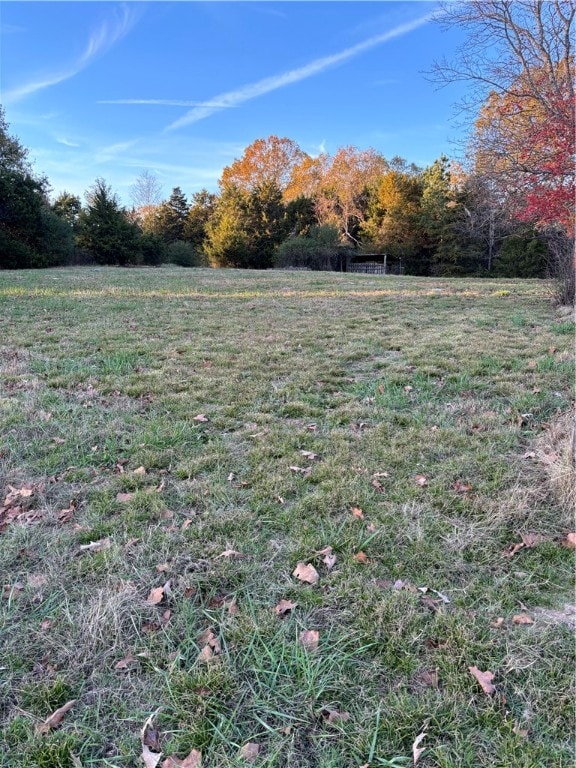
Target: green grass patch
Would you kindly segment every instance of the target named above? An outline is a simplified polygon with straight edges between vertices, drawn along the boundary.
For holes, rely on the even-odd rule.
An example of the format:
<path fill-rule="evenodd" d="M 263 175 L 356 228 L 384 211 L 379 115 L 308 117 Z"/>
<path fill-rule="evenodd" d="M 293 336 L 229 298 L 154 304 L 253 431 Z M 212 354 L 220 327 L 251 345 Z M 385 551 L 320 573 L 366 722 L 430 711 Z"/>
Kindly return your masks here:
<path fill-rule="evenodd" d="M 574 523 L 551 494 L 536 445 L 544 430 L 573 400 L 573 323 L 556 322 L 544 281 L 427 279 L 319 273 L 161 269 L 74 269 L 0 273 L 0 306 L 5 321 L 0 356 L 0 467 L 4 508 L 0 515 L 0 686 L 0 767 L 133 768 L 141 764 L 140 728 L 153 712 L 163 756 L 202 751 L 204 768 L 243 766 L 240 750 L 248 741 L 260 744 L 256 765 L 272 768 L 339 768 L 411 765 L 414 739 L 425 730 L 421 768 L 572 766 L 574 629 L 563 611 L 573 594 L 573 552 L 561 544 Z M 37 725 L 72 698 L 77 700 L 58 728 L 42 736 Z M 467 669 L 472 666 L 494 673 L 495 694 L 487 696 Z M 305 584 L 292 575 L 299 562 L 315 566 L 318 582 Z M 525 534 L 539 535 L 538 544 L 505 554 Z M 306 649 L 301 633 L 317 631 L 318 648 Z M 274 610 L 282 599 L 296 604 L 283 617 Z M 515 623 L 522 614 L 534 623 Z"/>

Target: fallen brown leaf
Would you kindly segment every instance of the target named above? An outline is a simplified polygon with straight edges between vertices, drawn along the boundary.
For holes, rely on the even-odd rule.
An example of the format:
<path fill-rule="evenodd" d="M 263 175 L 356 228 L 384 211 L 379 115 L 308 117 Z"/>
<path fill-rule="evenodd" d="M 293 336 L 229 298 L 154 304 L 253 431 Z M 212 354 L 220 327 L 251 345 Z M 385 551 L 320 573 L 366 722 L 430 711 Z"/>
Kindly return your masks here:
<path fill-rule="evenodd" d="M 202 649 L 200 655 L 203 656 L 202 660 L 206 661 L 210 660 L 213 656 L 221 653 L 221 645 L 218 639 L 214 634 L 211 629 L 208 628 L 201 633 L 198 639 L 198 644 Z"/>
<path fill-rule="evenodd" d="M 332 553 L 329 553 L 324 556 L 323 561 L 325 565 L 327 570 L 329 571 L 333 568 L 335 564 L 337 559 L 336 555 Z"/>
<path fill-rule="evenodd" d="M 572 549 L 576 549 L 576 533 L 572 532 L 567 534 L 565 539 L 561 542 L 562 546 Z"/>
<path fill-rule="evenodd" d="M 260 747 L 259 744 L 252 742 L 248 742 L 242 746 L 239 753 L 240 757 L 246 761 L 252 763 L 256 760 L 260 751 Z"/>
<path fill-rule="evenodd" d="M 418 678 L 421 683 L 427 686 L 434 688 L 438 688 L 439 684 L 439 679 L 438 672 L 434 670 L 434 671 L 423 670 L 420 674 Z"/>
<path fill-rule="evenodd" d="M 76 510 L 76 503 L 73 501 L 71 501 L 68 507 L 60 510 L 57 514 L 57 517 L 60 523 L 65 523 L 70 521 L 73 517 Z"/>
<path fill-rule="evenodd" d="M 59 727 L 66 713 L 73 707 L 77 700 L 75 699 L 68 702 L 56 710 L 42 723 L 38 726 L 37 731 L 41 734 L 46 734 L 51 730 Z"/>
<path fill-rule="evenodd" d="M 421 474 L 416 474 L 414 478 L 416 484 L 420 486 L 421 487 L 427 486 L 428 484 L 428 480 L 425 475 Z"/>
<path fill-rule="evenodd" d="M 493 628 L 501 628 L 504 623 L 504 619 L 503 617 L 499 617 L 495 620 L 490 622 L 490 626 Z"/>
<path fill-rule="evenodd" d="M 156 768 L 162 756 L 162 753 L 156 753 L 151 750 L 148 746 L 143 744 L 141 756 L 143 761 L 146 768 Z"/>
<path fill-rule="evenodd" d="M 193 420 L 203 423 L 207 422 L 210 420 L 204 415 L 206 414 L 199 414 L 194 417 L 193 416 Z"/>
<path fill-rule="evenodd" d="M 111 545 L 111 540 L 108 536 L 107 538 L 97 541 L 86 544 L 79 547 L 80 552 L 99 552 L 105 550 L 110 549 Z"/>
<path fill-rule="evenodd" d="M 368 563 L 368 558 L 366 554 L 362 551 L 359 552 L 353 555 L 353 559 L 357 561 L 359 563 L 364 564 Z"/>
<path fill-rule="evenodd" d="M 364 518 L 364 514 L 362 509 L 358 507 L 355 506 L 351 508 L 351 511 L 352 515 L 358 519 L 363 520 Z"/>
<path fill-rule="evenodd" d="M 452 484 L 452 489 L 458 493 L 465 494 L 471 491 L 473 487 L 471 484 L 458 480 Z"/>
<path fill-rule="evenodd" d="M 197 660 L 200 662 L 208 663 L 214 659 L 215 654 L 213 649 L 208 645 L 207 645 L 202 648 L 197 657 Z"/>
<path fill-rule="evenodd" d="M 305 475 L 309 474 L 312 470 L 312 466 L 306 467 L 304 468 L 293 465 L 289 467 L 292 472 L 301 474 Z"/>
<path fill-rule="evenodd" d="M 295 609 L 299 605 L 295 602 L 283 599 L 274 607 L 274 612 L 279 616 L 285 616 L 289 612 Z"/>
<path fill-rule="evenodd" d="M 157 605 L 163 601 L 165 595 L 165 591 L 164 586 L 160 586 L 151 590 L 146 601 L 149 604 L 153 605 Z"/>
<path fill-rule="evenodd" d="M 419 745 L 426 736 L 426 731 L 422 731 L 414 740 L 412 747 L 413 755 L 413 764 L 415 767 L 420 757 L 425 750 L 425 748 L 420 748 Z"/>
<path fill-rule="evenodd" d="M 201 752 L 195 749 L 193 749 L 187 757 L 183 759 L 181 759 L 171 756 L 165 759 L 162 764 L 161 768 L 201 768 L 202 756 Z"/>
<path fill-rule="evenodd" d="M 319 632 L 316 630 L 303 630 L 299 636 L 299 641 L 301 645 L 305 648 L 305 650 L 310 652 L 314 651 L 318 648 L 319 640 Z"/>
<path fill-rule="evenodd" d="M 323 710 L 322 714 L 326 722 L 330 723 L 341 722 L 345 722 L 350 719 L 350 715 L 347 711 L 342 712 L 335 710 Z"/>
<path fill-rule="evenodd" d="M 235 550 L 232 549 L 228 549 L 219 554 L 218 557 L 223 557 L 227 558 L 232 557 L 243 557 L 245 556 L 241 553 Z"/>
<path fill-rule="evenodd" d="M 127 656 L 117 662 L 114 666 L 114 670 L 127 670 L 132 663 L 136 661 L 131 652 Z"/>
<path fill-rule="evenodd" d="M 140 476 L 143 476 L 147 474 L 146 470 L 144 466 L 141 466 L 139 467 L 133 471 L 133 474 Z"/>
<path fill-rule="evenodd" d="M 159 742 L 160 738 L 160 733 L 158 729 L 152 725 L 151 722 L 147 724 L 142 733 L 142 744 L 150 748 L 154 752 L 159 752 L 161 751 Z"/>
<path fill-rule="evenodd" d="M 319 575 L 318 573 L 312 564 L 307 564 L 303 562 L 299 562 L 293 572 L 292 575 L 301 581 L 313 585 L 317 583 L 319 579 Z"/>
<path fill-rule="evenodd" d="M 526 614 L 517 614 L 512 617 L 512 622 L 516 625 L 529 625 L 534 624 L 534 620 L 530 616 Z"/>
<path fill-rule="evenodd" d="M 307 458 L 313 461 L 314 460 L 318 458 L 318 454 L 315 453 L 311 451 L 305 450 L 300 450 L 300 454 L 306 458 Z"/>
<path fill-rule="evenodd" d="M 116 496 L 116 501 L 123 503 L 129 502 L 134 496 L 135 494 L 131 492 L 119 492 Z"/>
<path fill-rule="evenodd" d="M 494 674 L 489 671 L 483 672 L 475 666 L 471 666 L 468 668 L 471 675 L 475 678 L 482 688 L 486 695 L 493 695 L 496 691 L 496 687 L 491 683 L 494 678 Z"/>

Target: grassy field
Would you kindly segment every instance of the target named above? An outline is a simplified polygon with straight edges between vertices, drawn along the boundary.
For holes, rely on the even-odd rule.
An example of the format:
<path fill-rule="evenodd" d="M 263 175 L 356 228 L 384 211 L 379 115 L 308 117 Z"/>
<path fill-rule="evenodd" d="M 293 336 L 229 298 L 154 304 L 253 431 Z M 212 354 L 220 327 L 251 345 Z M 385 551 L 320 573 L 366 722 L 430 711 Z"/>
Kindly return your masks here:
<path fill-rule="evenodd" d="M 448 280 L 311 273 L 87 268 L 0 274 L 0 473 L 0 766 L 6 768 L 197 766 L 208 768 L 249 765 L 283 768 L 348 768 L 413 765 L 444 768 L 573 766 L 574 623 L 564 604 L 573 601 L 573 512 L 557 502 L 546 479 L 557 458 L 553 429 L 573 399 L 573 323 L 556 315 L 545 282 Z M 73 700 L 58 724 L 48 716 Z"/>

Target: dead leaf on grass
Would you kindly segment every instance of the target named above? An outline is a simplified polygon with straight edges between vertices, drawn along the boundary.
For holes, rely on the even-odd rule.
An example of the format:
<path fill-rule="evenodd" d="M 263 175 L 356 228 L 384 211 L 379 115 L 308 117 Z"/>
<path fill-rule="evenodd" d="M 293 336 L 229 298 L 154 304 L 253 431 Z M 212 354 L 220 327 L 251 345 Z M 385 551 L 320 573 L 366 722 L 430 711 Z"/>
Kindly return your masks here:
<path fill-rule="evenodd" d="M 300 474 L 305 475 L 309 474 L 312 470 L 312 466 L 306 467 L 304 468 L 293 465 L 289 467 L 292 472 Z"/>
<path fill-rule="evenodd" d="M 323 561 L 325 565 L 327 570 L 329 571 L 333 568 L 335 564 L 337 559 L 336 555 L 332 553 L 329 553 L 324 556 Z"/>
<path fill-rule="evenodd" d="M 572 549 L 576 549 L 576 533 L 572 532 L 567 534 L 565 539 L 561 543 L 562 546 Z"/>
<path fill-rule="evenodd" d="M 194 417 L 192 419 L 201 423 L 205 423 L 209 421 L 205 414 L 199 414 Z"/>
<path fill-rule="evenodd" d="M 512 557 L 523 548 L 532 548 L 542 543 L 548 539 L 540 534 L 530 533 L 521 533 L 521 542 L 511 544 L 501 553 L 506 557 Z"/>
<path fill-rule="evenodd" d="M 518 614 L 513 616 L 512 615 L 512 620 L 513 624 L 518 625 L 529 625 L 534 624 L 534 620 L 527 614 Z"/>
<path fill-rule="evenodd" d="M 224 558 L 237 557 L 241 558 L 245 556 L 241 553 L 235 550 L 231 549 L 227 549 L 218 555 L 217 557 L 226 557 Z"/>
<path fill-rule="evenodd" d="M 427 486 L 428 484 L 428 480 L 426 476 L 422 474 L 416 474 L 414 478 L 414 480 L 418 486 L 423 487 Z"/>
<path fill-rule="evenodd" d="M 240 757 L 246 761 L 252 763 L 256 760 L 260 751 L 260 747 L 259 744 L 252 742 L 248 742 L 242 746 L 239 753 Z"/>
<path fill-rule="evenodd" d="M 354 517 L 360 520 L 364 520 L 364 514 L 362 509 L 358 507 L 355 506 L 351 508 L 351 512 Z"/>
<path fill-rule="evenodd" d="M 119 492 L 116 496 L 116 501 L 121 502 L 119 503 L 124 503 L 128 502 L 133 499 L 135 494 L 131 492 Z"/>
<path fill-rule="evenodd" d="M 452 484 L 452 489 L 461 494 L 465 494 L 471 491 L 473 487 L 471 484 L 458 480 Z"/>
<path fill-rule="evenodd" d="M 319 632 L 316 630 L 303 630 L 299 636 L 299 643 L 303 646 L 305 650 L 310 652 L 314 651 L 318 648 L 319 640 Z"/>
<path fill-rule="evenodd" d="M 53 712 L 44 722 L 39 725 L 37 729 L 39 734 L 46 734 L 51 730 L 59 727 L 66 713 L 73 707 L 77 700 L 75 699 L 68 702 Z"/>
<path fill-rule="evenodd" d="M 471 666 L 468 668 L 471 675 L 477 680 L 485 694 L 491 696 L 496 692 L 496 687 L 491 683 L 494 678 L 494 674 L 489 671 L 483 672 L 475 666 Z"/>
<path fill-rule="evenodd" d="M 149 604 L 153 605 L 157 605 L 161 603 L 165 596 L 165 586 L 159 586 L 151 590 L 146 601 Z"/>
<path fill-rule="evenodd" d="M 127 670 L 132 663 L 136 662 L 136 660 L 130 651 L 127 656 L 117 662 L 114 666 L 114 670 Z"/>
<path fill-rule="evenodd" d="M 434 688 L 439 688 L 439 676 L 437 671 L 432 671 L 424 670 L 418 675 L 418 680 L 424 685 Z"/>
<path fill-rule="evenodd" d="M 523 739 L 527 738 L 529 734 L 529 730 L 525 728 L 521 728 L 518 723 L 515 723 L 515 724 L 512 730 L 518 736 Z"/>
<path fill-rule="evenodd" d="M 202 756 L 201 752 L 195 749 L 194 748 L 186 758 L 181 759 L 171 756 L 165 759 L 162 764 L 161 768 L 201 768 Z"/>
<path fill-rule="evenodd" d="M 353 555 L 353 559 L 362 564 L 367 564 L 369 561 L 367 555 L 362 551 L 359 552 Z"/>
<path fill-rule="evenodd" d="M 299 562 L 293 572 L 292 575 L 301 581 L 313 585 L 319 581 L 319 574 L 312 564 L 307 564 L 303 562 Z"/>
<path fill-rule="evenodd" d="M 157 713 L 153 713 L 145 722 L 141 731 L 141 745 L 142 749 L 141 756 L 146 768 L 156 768 L 162 756 L 159 746 L 159 733 L 153 724 L 153 719 Z"/>
<path fill-rule="evenodd" d="M 146 470 L 144 466 L 139 467 L 133 471 L 133 475 L 134 474 L 138 476 L 144 476 L 147 474 Z"/>
<path fill-rule="evenodd" d="M 419 759 L 425 750 L 425 748 L 418 747 L 426 735 L 426 731 L 422 731 L 414 740 L 412 747 L 413 757 L 413 764 L 415 767 Z"/>
<path fill-rule="evenodd" d="M 73 517 L 76 510 L 76 504 L 72 501 L 68 507 L 59 511 L 57 514 L 57 517 L 60 523 L 70 522 Z"/>
<path fill-rule="evenodd" d="M 87 544 L 80 545 L 79 550 L 81 552 L 98 552 L 110 549 L 111 545 L 111 540 L 109 537 L 102 539 L 95 542 L 91 542 Z"/>
<path fill-rule="evenodd" d="M 211 650 L 213 654 L 206 654 L 210 659 L 212 655 L 217 655 L 221 653 L 221 644 L 210 628 L 208 628 L 202 632 L 198 639 L 198 645 L 204 648 L 203 650 L 207 648 Z"/>
<path fill-rule="evenodd" d="M 317 459 L 319 455 L 311 451 L 305 450 L 300 450 L 300 454 L 306 458 L 307 458 L 312 461 Z"/>
<path fill-rule="evenodd" d="M 490 627 L 495 628 L 500 628 L 503 626 L 504 622 L 504 618 L 503 617 L 499 617 L 495 620 L 490 622 Z"/>
<path fill-rule="evenodd" d="M 289 600 L 281 599 L 277 605 L 273 609 L 276 614 L 281 617 L 285 615 L 296 608 L 298 604 Z"/>
<path fill-rule="evenodd" d="M 350 715 L 347 711 L 342 712 L 335 710 L 323 710 L 322 713 L 323 718 L 329 723 L 344 722 L 348 721 L 350 719 Z"/>

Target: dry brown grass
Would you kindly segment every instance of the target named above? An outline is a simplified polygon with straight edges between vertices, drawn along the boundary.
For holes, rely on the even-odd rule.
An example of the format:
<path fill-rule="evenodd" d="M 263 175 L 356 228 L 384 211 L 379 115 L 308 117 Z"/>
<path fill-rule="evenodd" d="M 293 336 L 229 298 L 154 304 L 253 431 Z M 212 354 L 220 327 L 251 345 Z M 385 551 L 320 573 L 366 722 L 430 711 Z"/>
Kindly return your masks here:
<path fill-rule="evenodd" d="M 574 520 L 576 509 L 576 411 L 573 407 L 550 421 L 542 436 L 536 441 L 536 456 L 545 467 L 548 483 L 558 502 L 567 518 L 567 523 Z"/>

